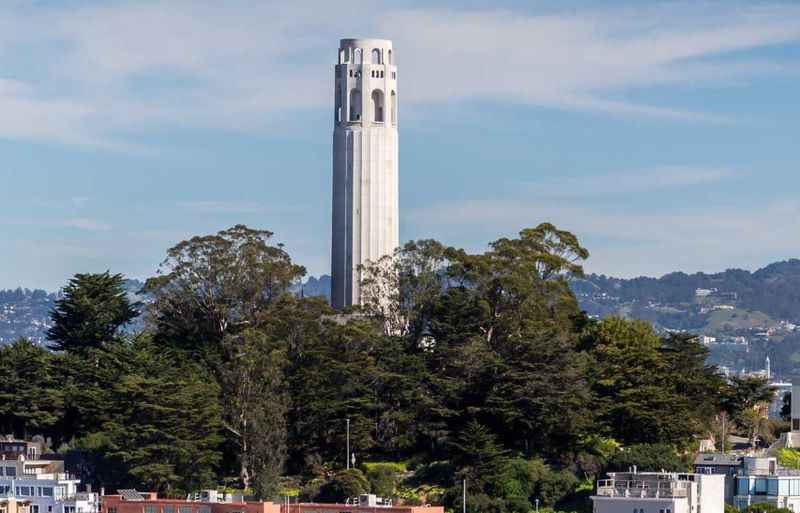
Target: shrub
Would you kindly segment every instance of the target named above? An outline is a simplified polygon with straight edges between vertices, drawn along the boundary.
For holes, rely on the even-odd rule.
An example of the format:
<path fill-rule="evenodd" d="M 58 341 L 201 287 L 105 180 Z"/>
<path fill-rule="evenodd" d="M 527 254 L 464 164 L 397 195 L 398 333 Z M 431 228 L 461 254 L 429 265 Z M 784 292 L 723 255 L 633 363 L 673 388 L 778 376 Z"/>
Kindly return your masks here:
<path fill-rule="evenodd" d="M 316 498 L 317 501 L 326 502 L 336 502 L 340 503 L 351 497 L 367 493 L 370 491 L 369 481 L 359 469 L 351 469 L 338 472 L 324 484 L 322 485 Z"/>
<path fill-rule="evenodd" d="M 382 497 L 391 497 L 395 495 L 396 488 L 399 481 L 399 471 L 397 465 L 384 463 L 382 464 L 373 464 L 367 467 L 367 471 L 366 476 L 370 484 L 371 492 Z"/>

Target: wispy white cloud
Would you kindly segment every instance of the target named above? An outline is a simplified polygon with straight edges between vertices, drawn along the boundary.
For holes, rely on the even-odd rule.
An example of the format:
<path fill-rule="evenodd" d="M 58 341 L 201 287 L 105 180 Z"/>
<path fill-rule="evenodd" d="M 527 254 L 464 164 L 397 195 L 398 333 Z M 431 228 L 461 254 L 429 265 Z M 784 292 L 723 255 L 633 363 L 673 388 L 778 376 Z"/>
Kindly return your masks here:
<path fill-rule="evenodd" d="M 358 31 L 394 39 L 401 68 L 400 87 L 405 106 L 428 105 L 444 101 L 487 99 L 625 116 L 643 116 L 698 122 L 731 122 L 724 114 L 689 110 L 671 104 L 644 104 L 624 99 L 631 90 L 669 85 L 721 87 L 763 75 L 798 71 L 785 63 L 744 56 L 740 52 L 800 40 L 800 6 L 791 2 L 766 5 L 737 2 L 631 3 L 627 6 L 553 10 L 534 12 L 500 8 L 477 10 L 434 6 L 407 10 L 392 3 L 355 0 L 345 10 L 335 3 L 319 1 L 289 4 L 174 0 L 70 5 L 11 2 L 0 9 L 0 137 L 56 141 L 67 144 L 130 148 L 127 136 L 172 127 L 259 130 L 291 111 L 326 108 L 330 98 L 332 67 L 337 39 L 353 31 L 352 12 L 359 12 Z M 20 65 L 19 51 L 37 66 Z"/>
<path fill-rule="evenodd" d="M 793 236 L 800 224 L 800 201 L 789 198 L 735 207 L 714 204 L 647 212 L 633 211 L 623 208 L 600 208 L 560 202 L 508 200 L 476 200 L 445 202 L 409 211 L 404 219 L 413 231 L 423 237 L 427 234 L 445 233 L 450 241 L 490 241 L 502 235 L 513 235 L 514 231 L 546 221 L 575 232 L 592 253 L 586 268 L 618 276 L 654 275 L 677 270 L 693 271 L 726 269 L 733 262 L 743 265 L 759 266 L 765 264 L 767 258 L 786 258 L 800 254 L 800 240 Z M 482 250 L 486 246 L 479 244 L 467 249 Z"/>
<path fill-rule="evenodd" d="M 82 230 L 91 231 L 108 231 L 112 228 L 110 224 L 96 219 L 88 218 L 70 218 L 61 223 L 65 226 Z"/>
<path fill-rule="evenodd" d="M 658 191 L 719 183 L 726 180 L 733 179 L 741 174 L 729 169 L 719 168 L 708 168 L 685 166 L 662 166 L 653 169 L 630 172 L 621 172 L 602 175 L 595 175 L 577 178 L 573 177 L 551 182 L 531 184 L 528 190 L 537 197 L 576 198 L 627 195 L 633 193 Z"/>

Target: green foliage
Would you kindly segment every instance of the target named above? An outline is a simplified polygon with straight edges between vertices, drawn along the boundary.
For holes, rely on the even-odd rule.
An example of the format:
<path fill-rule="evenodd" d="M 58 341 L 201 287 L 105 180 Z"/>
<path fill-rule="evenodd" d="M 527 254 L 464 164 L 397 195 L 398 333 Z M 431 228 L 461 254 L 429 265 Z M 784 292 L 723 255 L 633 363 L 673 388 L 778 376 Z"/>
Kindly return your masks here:
<path fill-rule="evenodd" d="M 764 502 L 766 503 L 758 503 L 752 504 L 746 508 L 742 509 L 740 513 L 791 513 L 791 509 L 778 507 L 772 504 Z"/>
<path fill-rule="evenodd" d="M 318 502 L 328 502 L 343 503 L 346 499 L 370 492 L 370 484 L 366 477 L 359 469 L 351 469 L 340 471 L 333 476 L 322 486 L 316 499 Z"/>
<path fill-rule="evenodd" d="M 573 235 L 546 223 L 491 243 L 485 252 L 474 254 L 433 241 L 409 242 L 393 256 L 363 268 L 365 306 L 354 315 L 337 315 L 321 298 L 296 298 L 291 289 L 304 272 L 269 232 L 241 226 L 181 242 L 170 249 L 158 275 L 147 282 L 149 320 L 143 333 L 128 336 L 119 330 L 135 312 L 120 291 L 120 275 L 76 275 L 55 312 L 52 339 L 62 351 L 53 354 L 22 341 L 0 350 L 0 427 L 24 435 L 39 432 L 66 444 L 69 462 L 91 485 L 118 488 L 154 489 L 171 496 L 221 482 L 267 499 L 282 489 L 295 489 L 303 500 L 341 500 L 370 490 L 414 503 L 459 504 L 465 478 L 470 511 L 527 513 L 538 499 L 541 507 L 584 509 L 589 491 L 574 475 L 586 478 L 606 468 L 683 469 L 687 465 L 678 456 L 724 407 L 731 417 L 744 419 L 764 388 L 736 382 L 728 386 L 705 361 L 706 350 L 689 336 L 660 337 L 647 323 L 614 319 L 594 323 L 581 313 L 568 281 L 582 274 L 581 263 L 589 254 Z M 343 471 L 347 441 L 358 461 L 411 461 L 414 474 L 401 482 L 404 465 L 366 462 L 360 470 Z M 286 471 L 298 477 L 291 481 L 278 479 Z"/>
<path fill-rule="evenodd" d="M 636 444 L 619 451 L 609 460 L 606 472 L 627 471 L 635 465 L 640 472 L 658 472 L 663 470 L 670 472 L 684 472 L 689 470 L 690 462 L 686 456 L 682 456 L 676 451 L 675 447 L 668 444 Z"/>
<path fill-rule="evenodd" d="M 137 341 L 127 352 L 129 370 L 112 385 L 107 410 L 107 416 L 99 432 L 84 438 L 84 448 L 101 455 L 106 461 L 105 470 L 118 464 L 128 472 L 127 481 L 117 485 L 136 485 L 166 493 L 174 493 L 175 489 L 184 493 L 213 485 L 221 455 L 219 451 L 221 429 L 218 388 L 214 382 L 206 380 L 200 366 L 164 358 L 146 338 Z M 111 485 L 115 477 L 100 471 L 99 481 Z"/>
<path fill-rule="evenodd" d="M 800 470 L 800 450 L 787 448 L 783 448 L 778 450 L 778 463 L 783 467 L 793 469 Z"/>
<path fill-rule="evenodd" d="M 63 290 L 63 297 L 56 301 L 56 305 L 51 315 L 53 326 L 48 332 L 48 339 L 53 342 L 52 348 L 59 351 L 80 352 L 88 348 L 101 348 L 115 338 L 119 329 L 137 317 L 136 305 L 130 303 L 124 290 L 124 280 L 123 275 L 106 272 L 99 274 L 76 274 Z"/>
<path fill-rule="evenodd" d="M 609 318 L 590 326 L 585 335 L 585 343 L 596 362 L 593 368 L 593 389 L 599 397 L 598 407 L 614 438 L 625 444 L 648 443 L 666 443 L 684 445 L 691 442 L 693 434 L 704 431 L 719 408 L 719 392 L 724 383 L 714 367 L 705 364 L 706 349 L 691 337 L 676 335 L 665 338 L 659 337 L 648 322 Z"/>
<path fill-rule="evenodd" d="M 384 497 L 391 497 L 395 495 L 397 486 L 400 481 L 400 469 L 404 468 L 402 465 L 387 463 L 374 463 L 367 466 L 366 476 L 370 484 L 371 493 Z"/>
<path fill-rule="evenodd" d="M 64 413 L 64 393 L 58 370 L 58 357 L 27 340 L 21 339 L 11 344 L 0 346 L 0 420 L 0 432 L 16 434 L 20 438 L 40 434 L 51 436 L 58 435 L 58 424 Z"/>

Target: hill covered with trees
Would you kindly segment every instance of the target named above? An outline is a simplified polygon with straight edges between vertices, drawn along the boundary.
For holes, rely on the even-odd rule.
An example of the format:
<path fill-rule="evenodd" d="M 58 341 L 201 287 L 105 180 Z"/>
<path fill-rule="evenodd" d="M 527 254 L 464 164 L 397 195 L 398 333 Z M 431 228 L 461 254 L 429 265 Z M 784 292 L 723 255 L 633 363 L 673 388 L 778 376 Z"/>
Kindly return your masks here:
<path fill-rule="evenodd" d="M 534 501 L 565 510 L 585 510 L 593 479 L 604 470 L 626 468 L 634 460 L 642 470 L 684 469 L 698 437 L 717 431 L 722 413 L 736 429 L 755 435 L 759 429 L 749 413 L 766 392 L 763 380 L 725 380 L 706 362 L 707 350 L 689 335 L 660 335 L 646 322 L 613 318 L 595 321 L 583 313 L 568 281 L 580 275 L 588 252 L 571 233 L 546 224 L 491 242 L 485 252 L 474 254 L 430 240 L 415 241 L 365 270 L 363 309 L 335 313 L 324 299 L 295 293 L 306 272 L 268 232 L 241 226 L 184 241 L 172 247 L 157 274 L 145 283 L 146 304 L 126 293 L 123 276 L 108 273 L 75 275 L 54 303 L 47 349 L 23 339 L 0 348 L 0 429 L 18 436 L 45 435 L 86 482 L 109 489 L 134 487 L 179 496 L 196 489 L 219 486 L 238 487 L 265 499 L 292 492 L 307 500 L 338 500 L 371 490 L 410 503 L 443 503 L 451 507 L 461 498 L 460 482 L 467 479 L 470 511 L 529 512 Z M 345 420 L 349 418 L 353 454 L 345 454 Z M 357 468 L 345 470 L 347 457 L 355 457 Z"/>

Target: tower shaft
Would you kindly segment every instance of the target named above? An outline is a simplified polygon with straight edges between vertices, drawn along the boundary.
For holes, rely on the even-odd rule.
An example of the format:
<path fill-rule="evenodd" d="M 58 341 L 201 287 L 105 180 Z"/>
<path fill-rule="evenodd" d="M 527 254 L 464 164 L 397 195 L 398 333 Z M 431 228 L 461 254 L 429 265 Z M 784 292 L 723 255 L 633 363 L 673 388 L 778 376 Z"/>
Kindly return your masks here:
<path fill-rule="evenodd" d="M 392 254 L 399 244 L 399 232 L 397 71 L 390 41 L 374 39 L 341 39 L 335 74 L 333 157 L 332 266 L 332 305 L 338 309 L 361 303 L 359 266 Z"/>

